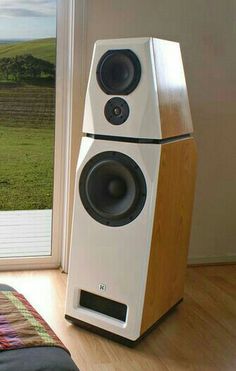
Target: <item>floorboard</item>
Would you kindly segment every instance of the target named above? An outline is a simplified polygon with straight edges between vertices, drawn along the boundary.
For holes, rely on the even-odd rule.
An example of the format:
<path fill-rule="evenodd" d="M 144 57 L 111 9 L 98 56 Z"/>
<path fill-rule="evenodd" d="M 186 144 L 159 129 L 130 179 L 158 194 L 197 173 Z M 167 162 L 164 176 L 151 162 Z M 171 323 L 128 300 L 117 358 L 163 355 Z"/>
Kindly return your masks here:
<path fill-rule="evenodd" d="M 159 327 L 144 339 L 135 349 L 131 349 L 88 332 L 68 323 L 64 318 L 64 304 L 66 285 L 66 275 L 57 270 L 13 272 L 0 272 L 0 282 L 10 284 L 25 295 L 31 303 L 45 319 L 69 349 L 75 362 L 79 366 L 81 371 L 142 371 L 146 370 L 155 371 L 179 371 L 183 370 L 210 371 L 236 371 L 236 265 L 227 266 L 197 267 L 188 268 L 186 280 L 185 299 L 176 310 L 161 323 Z"/>

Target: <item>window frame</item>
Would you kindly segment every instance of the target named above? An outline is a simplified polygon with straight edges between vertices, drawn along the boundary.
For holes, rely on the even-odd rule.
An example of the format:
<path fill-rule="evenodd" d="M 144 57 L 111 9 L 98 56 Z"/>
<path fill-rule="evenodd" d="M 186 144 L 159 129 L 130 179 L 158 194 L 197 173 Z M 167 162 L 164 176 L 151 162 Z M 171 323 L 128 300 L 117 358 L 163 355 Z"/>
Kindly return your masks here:
<path fill-rule="evenodd" d="M 68 265 L 68 255 L 69 225 L 68 216 L 69 208 L 70 170 L 71 144 L 72 122 L 73 71 L 74 49 L 75 14 L 76 0 L 57 0 L 57 12 L 56 16 L 57 34 L 56 71 L 56 103 L 55 126 L 54 168 L 53 206 L 52 213 L 52 247 L 50 256 L 21 257 L 5 258 L 0 258 L 0 270 L 25 269 L 57 268 L 64 264 L 64 270 Z M 83 0 L 80 5 L 83 5 Z"/>

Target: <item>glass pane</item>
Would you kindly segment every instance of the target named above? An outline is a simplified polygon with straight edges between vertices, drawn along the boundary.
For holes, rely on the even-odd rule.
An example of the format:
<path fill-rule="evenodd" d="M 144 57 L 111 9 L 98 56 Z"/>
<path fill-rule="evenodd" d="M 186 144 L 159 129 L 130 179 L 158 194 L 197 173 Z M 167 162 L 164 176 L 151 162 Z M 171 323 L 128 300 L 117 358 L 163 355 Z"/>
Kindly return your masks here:
<path fill-rule="evenodd" d="M 51 224 L 53 189 L 53 166 L 55 115 L 55 82 L 56 60 L 56 0 L 19 0 L 8 1 L 0 0 L 0 146 L 0 257 L 42 256 L 51 254 Z"/>

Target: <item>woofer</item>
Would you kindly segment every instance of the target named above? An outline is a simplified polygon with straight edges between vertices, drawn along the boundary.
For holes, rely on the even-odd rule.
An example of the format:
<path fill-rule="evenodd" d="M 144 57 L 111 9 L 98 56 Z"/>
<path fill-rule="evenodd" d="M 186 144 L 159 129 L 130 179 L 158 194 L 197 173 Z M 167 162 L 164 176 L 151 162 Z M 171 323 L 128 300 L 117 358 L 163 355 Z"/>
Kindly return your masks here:
<path fill-rule="evenodd" d="M 127 49 L 122 50 L 110 50 L 105 53 L 101 58 L 98 64 L 97 69 L 97 79 L 98 83 L 101 88 L 106 94 L 115 95 L 127 95 L 131 93 L 137 86 L 140 80 L 141 74 L 141 67 L 140 62 L 138 58 L 135 53 Z"/>
<path fill-rule="evenodd" d="M 88 161 L 81 173 L 79 184 L 79 190 L 82 203 L 87 211 L 96 221 L 109 226 L 121 226 L 129 223 L 137 217 L 143 208 L 146 198 L 146 184 L 144 176 L 141 170 L 134 160 L 124 154 L 119 152 L 107 151 L 96 155 Z"/>

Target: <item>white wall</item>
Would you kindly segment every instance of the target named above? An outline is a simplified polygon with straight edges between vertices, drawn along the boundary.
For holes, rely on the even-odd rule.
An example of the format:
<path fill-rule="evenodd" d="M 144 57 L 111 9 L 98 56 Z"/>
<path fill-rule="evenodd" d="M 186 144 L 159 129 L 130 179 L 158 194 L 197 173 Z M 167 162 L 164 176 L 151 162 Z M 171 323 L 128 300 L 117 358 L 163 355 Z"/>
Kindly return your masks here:
<path fill-rule="evenodd" d="M 96 39 L 142 36 L 152 36 L 180 42 L 185 70 L 195 134 L 198 146 L 199 159 L 198 174 L 190 249 L 190 262 L 225 261 L 236 260 L 236 105 L 236 51 L 235 47 L 236 33 L 235 21 L 236 5 L 235 0 L 144 0 L 85 0 L 84 27 L 84 39 L 77 53 L 83 53 L 80 59 L 84 64 L 84 76 L 79 80 L 82 90 L 78 98 L 80 103 L 83 102 L 85 85 L 89 68 L 93 43 Z M 72 149 L 72 176 L 78 152 L 81 127 L 81 119 L 74 121 Z M 78 0 L 78 4 L 82 4 L 83 0 Z"/>

